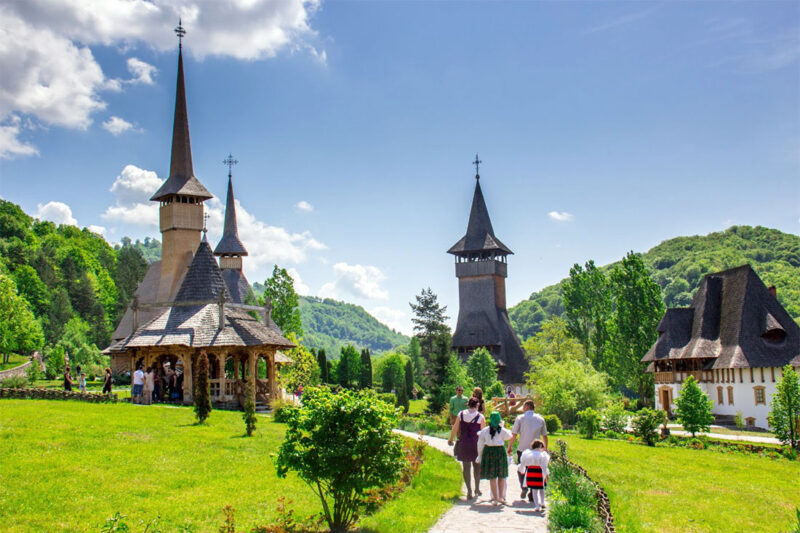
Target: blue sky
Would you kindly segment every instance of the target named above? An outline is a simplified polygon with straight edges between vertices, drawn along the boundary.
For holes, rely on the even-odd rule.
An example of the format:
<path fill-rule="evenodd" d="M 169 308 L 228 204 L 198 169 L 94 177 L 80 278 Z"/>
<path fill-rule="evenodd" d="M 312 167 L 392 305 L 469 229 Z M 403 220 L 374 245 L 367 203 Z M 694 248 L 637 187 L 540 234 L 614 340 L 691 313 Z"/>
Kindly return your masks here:
<path fill-rule="evenodd" d="M 566 276 L 572 263 L 593 259 L 601 265 L 618 259 L 629 250 L 644 251 L 672 236 L 709 233 L 737 224 L 764 225 L 797 234 L 800 230 L 800 5 L 796 2 L 300 2 L 110 1 L 103 12 L 75 3 L 34 0 L 1 6 L 0 63 L 0 145 L 0 196 L 41 217 L 95 228 L 113 242 L 123 237 L 158 236 L 154 206 L 145 200 L 168 172 L 177 51 L 171 28 L 184 16 L 188 101 L 195 174 L 223 203 L 226 180 L 224 158 L 230 151 L 241 162 L 233 169 L 242 237 L 251 254 L 244 264 L 250 282 L 263 281 L 275 262 L 293 271 L 303 292 L 357 302 L 394 327 L 410 333 L 409 300 L 429 285 L 456 316 L 458 297 L 452 258 L 444 252 L 464 234 L 474 185 L 473 157 L 480 153 L 482 185 L 497 236 L 512 249 L 507 287 L 511 305 Z M 219 238 L 222 203 L 211 201 L 209 237 Z"/>

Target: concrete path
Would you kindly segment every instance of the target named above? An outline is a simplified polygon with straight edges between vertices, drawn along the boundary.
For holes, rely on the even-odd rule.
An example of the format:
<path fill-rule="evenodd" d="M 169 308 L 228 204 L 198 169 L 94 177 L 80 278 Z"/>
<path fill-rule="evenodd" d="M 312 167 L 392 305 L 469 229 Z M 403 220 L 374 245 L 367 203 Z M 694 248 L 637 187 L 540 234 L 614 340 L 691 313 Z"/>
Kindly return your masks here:
<path fill-rule="evenodd" d="M 781 442 L 777 439 L 772 437 L 768 437 L 714 433 L 714 426 L 711 426 L 711 433 L 703 433 L 697 435 L 703 435 L 711 439 L 735 441 L 740 442 L 747 442 L 755 444 L 773 444 L 777 445 Z M 668 424 L 671 433 L 680 436 L 691 436 L 691 433 L 678 429 L 683 426 Z"/>
<path fill-rule="evenodd" d="M 532 503 L 520 499 L 520 491 L 516 473 L 510 469 L 507 492 L 507 506 L 492 505 L 488 479 L 481 481 L 480 489 L 483 495 L 471 500 L 466 500 L 466 486 L 462 487 L 463 498 L 447 511 L 429 531 L 429 533 L 508 533 L 517 532 L 546 533 L 547 529 L 546 513 L 534 513 Z M 449 446 L 445 439 L 426 436 L 421 436 L 422 440 L 428 445 L 449 455 L 453 456 L 453 447 Z M 419 434 L 398 430 L 394 431 L 409 438 L 420 438 Z"/>

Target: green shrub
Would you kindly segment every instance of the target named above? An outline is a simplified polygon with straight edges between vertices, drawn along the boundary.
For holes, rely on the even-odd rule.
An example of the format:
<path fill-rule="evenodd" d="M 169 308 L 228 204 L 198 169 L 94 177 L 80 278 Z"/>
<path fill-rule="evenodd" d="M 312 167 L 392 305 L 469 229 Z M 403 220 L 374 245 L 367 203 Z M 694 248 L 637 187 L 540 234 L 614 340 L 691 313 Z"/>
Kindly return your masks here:
<path fill-rule="evenodd" d="M 617 402 L 611 404 L 604 409 L 602 415 L 602 427 L 607 430 L 618 433 L 623 433 L 627 425 L 628 415 L 622 402 Z"/>
<path fill-rule="evenodd" d="M 548 515 L 549 521 L 549 526 L 548 530 L 558 532 L 574 531 L 575 532 L 598 532 L 603 530 L 600 527 L 599 520 L 593 508 L 568 504 L 570 503 L 557 501 L 552 504 Z"/>
<path fill-rule="evenodd" d="M 31 364 L 26 370 L 26 376 L 28 381 L 32 386 L 36 381 L 44 378 L 44 374 L 41 370 L 40 366 L 39 361 L 33 359 Z"/>
<path fill-rule="evenodd" d="M 390 392 L 383 392 L 376 395 L 378 400 L 380 400 L 394 406 L 397 402 L 396 395 Z"/>
<path fill-rule="evenodd" d="M 286 423 L 292 412 L 292 411 L 298 407 L 294 404 L 281 399 L 279 399 L 272 402 L 271 405 L 273 412 L 275 422 Z"/>
<path fill-rule="evenodd" d="M 578 417 L 578 428 L 580 433 L 588 439 L 592 439 L 597 432 L 599 431 L 601 418 L 599 413 L 595 410 L 591 408 L 587 408 L 577 413 Z"/>
<path fill-rule="evenodd" d="M 623 434 L 610 430 L 609 430 L 604 433 L 604 437 L 608 439 L 619 439 L 623 437 Z"/>
<path fill-rule="evenodd" d="M 25 388 L 29 386 L 28 378 L 25 376 L 13 376 L 4 379 L 0 381 L 0 388 Z"/>
<path fill-rule="evenodd" d="M 562 429 L 562 425 L 560 420 L 557 415 L 553 414 L 543 415 L 546 424 L 546 428 L 549 435 L 555 434 Z"/>
<path fill-rule="evenodd" d="M 643 408 L 632 418 L 631 423 L 634 434 L 645 442 L 649 446 L 654 446 L 658 435 L 658 430 L 660 426 L 666 422 L 666 413 L 661 410 L 655 410 L 648 408 Z"/>
<path fill-rule="evenodd" d="M 255 412 L 255 403 L 253 398 L 254 382 L 254 376 L 251 376 L 246 382 L 244 394 L 245 396 L 244 408 L 242 417 L 246 427 L 246 434 L 248 437 L 252 435 L 256 427 L 257 418 Z"/>
<path fill-rule="evenodd" d="M 400 478 L 405 462 L 401 437 L 393 432 L 397 419 L 396 409 L 391 405 L 376 401 L 375 393 L 370 390 L 351 391 L 346 389 L 334 395 L 324 388 L 311 387 L 304 392 L 303 403 L 289 418 L 285 439 L 281 445 L 275 461 L 278 476 L 284 478 L 291 470 L 295 472 L 321 500 L 326 522 L 332 531 L 346 531 L 357 519 L 363 503 L 363 494 L 367 491 L 393 483 Z M 364 428 L 362 432 L 353 428 Z"/>
<path fill-rule="evenodd" d="M 698 450 L 708 449 L 708 443 L 704 439 L 696 438 L 691 438 L 686 445 L 690 448 Z"/>
<path fill-rule="evenodd" d="M 745 426 L 745 422 L 744 420 L 742 411 L 737 411 L 735 416 L 734 418 L 734 422 L 737 428 L 737 429 L 742 430 Z"/>
<path fill-rule="evenodd" d="M 503 384 L 499 381 L 495 381 L 484 393 L 484 398 L 487 400 L 497 397 L 497 398 L 501 398 L 505 396 L 505 390 Z"/>

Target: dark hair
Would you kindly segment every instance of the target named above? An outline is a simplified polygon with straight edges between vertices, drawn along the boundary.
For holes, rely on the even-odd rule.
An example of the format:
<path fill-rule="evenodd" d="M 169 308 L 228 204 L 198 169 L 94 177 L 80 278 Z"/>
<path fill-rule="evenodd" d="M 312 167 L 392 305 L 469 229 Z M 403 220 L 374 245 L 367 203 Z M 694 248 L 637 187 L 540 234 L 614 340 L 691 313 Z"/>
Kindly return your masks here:
<path fill-rule="evenodd" d="M 471 408 L 477 407 L 478 403 L 478 401 L 476 398 L 472 397 L 468 400 L 468 407 Z"/>
<path fill-rule="evenodd" d="M 108 373 L 112 372 L 111 371 L 111 369 L 107 367 L 106 366 L 105 371 Z"/>
<path fill-rule="evenodd" d="M 526 400 L 523 405 L 523 407 L 528 407 L 532 410 L 535 409 L 534 401 L 532 400 Z"/>
<path fill-rule="evenodd" d="M 473 397 L 474 397 L 480 401 L 483 399 L 483 392 L 481 388 L 479 387 L 475 387 L 473 391 Z"/>
<path fill-rule="evenodd" d="M 542 440 L 538 439 L 537 439 L 532 442 L 531 448 L 534 449 L 544 448 L 545 446 Z"/>
<path fill-rule="evenodd" d="M 498 433 L 500 432 L 500 426 L 502 423 L 502 418 L 498 412 L 493 412 L 490 416 L 489 429 L 491 439 Z M 492 423 L 492 422 L 496 422 L 496 425 Z"/>

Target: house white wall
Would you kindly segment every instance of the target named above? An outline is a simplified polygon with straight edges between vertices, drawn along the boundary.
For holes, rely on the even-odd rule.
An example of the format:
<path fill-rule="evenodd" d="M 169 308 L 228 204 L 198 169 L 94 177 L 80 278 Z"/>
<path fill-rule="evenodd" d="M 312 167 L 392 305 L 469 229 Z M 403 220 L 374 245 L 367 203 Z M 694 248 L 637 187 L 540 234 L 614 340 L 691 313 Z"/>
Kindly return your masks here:
<path fill-rule="evenodd" d="M 714 405 L 712 411 L 715 415 L 729 415 L 734 416 L 740 410 L 744 419 L 751 418 L 755 419 L 755 427 L 769 428 L 767 417 L 770 410 L 770 404 L 776 389 L 776 382 L 782 377 L 782 369 L 778 367 L 774 368 L 752 368 L 737 369 L 717 371 L 713 372 L 713 381 L 699 383 L 700 388 L 710 397 Z M 670 411 L 674 412 L 676 408 L 675 401 L 679 394 L 683 383 L 655 383 L 656 408 L 666 410 L 661 391 L 667 387 L 671 392 L 671 400 Z M 764 403 L 756 404 L 756 396 L 755 389 L 763 386 L 764 396 Z M 732 390 L 733 402 L 729 401 L 729 386 Z M 720 402 L 718 387 L 722 388 L 722 402 Z"/>

